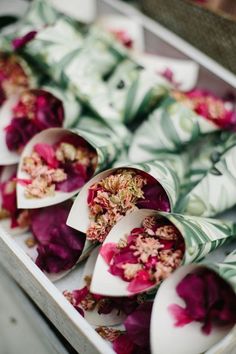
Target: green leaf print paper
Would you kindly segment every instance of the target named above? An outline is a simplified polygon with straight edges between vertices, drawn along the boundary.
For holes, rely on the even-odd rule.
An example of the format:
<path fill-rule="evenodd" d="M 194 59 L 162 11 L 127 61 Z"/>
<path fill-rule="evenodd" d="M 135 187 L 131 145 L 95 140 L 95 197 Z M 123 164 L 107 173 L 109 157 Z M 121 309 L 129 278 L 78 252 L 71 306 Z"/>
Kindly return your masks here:
<path fill-rule="evenodd" d="M 211 122 L 196 113 L 182 103 L 177 101 L 171 97 L 167 97 L 161 106 L 151 113 L 147 121 L 143 122 L 134 135 L 129 152 L 129 156 L 131 161 L 135 162 L 137 157 L 138 156 L 144 160 L 150 160 L 156 157 L 158 152 L 167 151 L 179 151 L 187 144 L 195 141 L 202 136 L 219 130 L 219 128 Z"/>
<path fill-rule="evenodd" d="M 108 82 L 110 100 L 112 104 L 122 117 L 122 120 L 127 124 L 140 117 L 147 115 L 150 111 L 154 109 L 167 93 L 171 86 L 167 80 L 157 74 L 143 68 L 143 67 L 131 60 L 126 60 L 119 65 Z"/>
<path fill-rule="evenodd" d="M 207 173 L 193 189 L 185 196 L 180 199 L 176 207 L 175 211 L 198 216 L 210 217 L 220 213 L 232 207 L 236 204 L 236 146 L 233 146 L 222 155 L 220 159 Z"/>

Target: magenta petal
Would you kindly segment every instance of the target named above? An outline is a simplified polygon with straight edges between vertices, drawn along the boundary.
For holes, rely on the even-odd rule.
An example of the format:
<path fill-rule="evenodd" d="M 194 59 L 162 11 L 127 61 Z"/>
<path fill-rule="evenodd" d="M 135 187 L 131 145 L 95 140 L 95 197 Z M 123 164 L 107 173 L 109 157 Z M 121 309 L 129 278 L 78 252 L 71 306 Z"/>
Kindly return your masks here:
<path fill-rule="evenodd" d="M 39 132 L 39 131 L 38 127 L 34 124 L 34 122 L 26 118 L 21 117 L 23 118 L 13 118 L 10 124 L 5 128 L 6 134 L 6 142 L 7 146 L 10 151 L 16 151 L 24 147 L 33 136 Z"/>
<path fill-rule="evenodd" d="M 130 339 L 128 335 L 124 334 L 115 339 L 113 343 L 113 347 L 114 351 L 118 354 L 132 354 L 134 349 L 134 345 L 132 341 Z"/>
<path fill-rule="evenodd" d="M 144 197 L 144 199 L 140 199 L 137 204 L 136 204 L 138 208 L 151 209 L 164 211 L 169 212 L 170 210 L 170 206 L 169 199 L 165 191 L 162 186 L 158 183 L 154 184 L 147 184 L 147 185 L 143 187 Z"/>
<path fill-rule="evenodd" d="M 73 229 L 66 225 L 67 218 L 72 204 L 71 200 L 60 204 L 48 207 L 34 210 L 31 213 L 31 226 L 32 232 L 39 244 L 38 247 L 38 256 L 36 262 L 37 265 L 43 270 L 50 273 L 57 273 L 64 270 L 67 270 L 74 266 L 78 260 L 83 250 L 85 241 L 85 235 Z"/>
<path fill-rule="evenodd" d="M 110 263 L 113 257 L 116 252 L 116 243 L 108 243 L 104 245 L 103 245 L 99 252 L 100 254 L 107 264 L 111 264 Z"/>
<path fill-rule="evenodd" d="M 144 291 L 148 289 L 154 285 L 154 284 L 150 279 L 149 273 L 144 270 L 142 270 L 138 272 L 136 276 L 129 284 L 127 288 L 129 292 L 133 293 L 133 294 Z"/>
<path fill-rule="evenodd" d="M 135 344 L 140 347 L 146 347 L 148 348 L 150 344 L 150 325 L 151 317 L 153 302 L 144 302 L 146 303 L 140 305 L 136 310 L 127 317 L 124 323 L 127 333 L 129 337 L 132 341 Z"/>
<path fill-rule="evenodd" d="M 22 37 L 18 37 L 12 40 L 12 44 L 15 51 L 16 50 L 21 49 L 23 47 L 29 42 L 34 39 L 37 33 L 37 31 L 31 31 L 29 32 L 23 36 Z"/>
<path fill-rule="evenodd" d="M 49 166 L 52 168 L 57 168 L 58 166 L 58 162 L 56 158 L 54 149 L 53 148 L 50 144 L 43 143 L 39 143 L 35 145 L 34 146 L 34 150 L 47 164 Z"/>
<path fill-rule="evenodd" d="M 84 173 L 80 173 L 72 164 L 66 163 L 63 167 L 64 170 L 67 175 L 67 179 L 64 181 L 60 182 L 56 184 L 56 190 L 63 192 L 68 193 L 72 192 L 82 187 L 86 182 L 86 180 L 84 176 Z"/>
<path fill-rule="evenodd" d="M 188 324 L 192 322 L 193 320 L 185 309 L 180 306 L 176 304 L 173 304 L 168 307 L 168 309 L 169 311 L 175 320 L 175 321 L 174 325 L 177 327 L 183 327 Z"/>

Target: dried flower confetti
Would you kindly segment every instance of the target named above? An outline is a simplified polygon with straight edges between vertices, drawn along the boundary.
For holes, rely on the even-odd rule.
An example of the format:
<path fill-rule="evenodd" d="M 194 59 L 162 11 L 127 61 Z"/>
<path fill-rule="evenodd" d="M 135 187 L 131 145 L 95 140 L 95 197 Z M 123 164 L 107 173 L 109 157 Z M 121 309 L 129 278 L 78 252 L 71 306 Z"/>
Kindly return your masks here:
<path fill-rule="evenodd" d="M 72 142 L 70 142 L 70 136 L 65 136 L 62 140 L 53 146 L 48 144 L 40 143 L 34 146 L 32 154 L 23 158 L 22 170 L 28 174 L 30 178 L 30 183 L 25 184 L 25 196 L 28 198 L 42 198 L 55 195 L 56 191 L 71 192 L 83 186 L 88 179 L 92 176 L 95 170 L 97 161 L 96 152 L 87 144 L 82 141 L 80 137 Z"/>
<path fill-rule="evenodd" d="M 129 235 L 124 237 L 124 246 L 120 248 L 120 243 L 114 244 L 107 243 L 101 248 L 100 253 L 103 258 L 109 266 L 109 272 L 115 276 L 118 276 L 129 283 L 127 289 L 132 293 L 138 293 L 156 285 L 166 278 L 181 264 L 184 254 L 185 247 L 184 240 L 177 228 L 164 218 L 155 218 L 151 216 L 144 219 L 140 228 L 133 229 Z"/>
<path fill-rule="evenodd" d="M 103 242 L 110 230 L 122 217 L 138 208 L 149 208 L 166 211 L 170 210 L 169 202 L 165 192 L 158 182 L 154 178 L 143 172 L 133 169 L 125 168 L 117 170 L 105 178 L 94 184 L 90 188 L 88 194 L 88 203 L 90 214 L 91 223 L 87 231 L 87 238 L 92 241 L 96 241 Z"/>

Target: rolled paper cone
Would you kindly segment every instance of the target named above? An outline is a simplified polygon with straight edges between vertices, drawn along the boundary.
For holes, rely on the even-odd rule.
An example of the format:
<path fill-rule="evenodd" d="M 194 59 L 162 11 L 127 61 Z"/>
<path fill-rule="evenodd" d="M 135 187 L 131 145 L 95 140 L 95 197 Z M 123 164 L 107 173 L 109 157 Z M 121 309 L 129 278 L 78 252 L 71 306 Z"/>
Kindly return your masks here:
<path fill-rule="evenodd" d="M 119 65 L 111 77 L 108 83 L 110 101 L 113 107 L 118 111 L 121 116 L 123 121 L 128 124 L 134 120 L 145 116 L 153 110 L 167 94 L 169 89 L 171 88 L 171 84 L 163 77 L 157 74 L 154 75 L 152 71 L 147 70 L 138 64 L 130 60 L 126 60 Z"/>
<path fill-rule="evenodd" d="M 194 188 L 214 165 L 216 163 L 220 160 L 221 157 L 228 149 L 236 144 L 236 134 L 231 132 L 221 131 L 222 132 L 213 133 L 208 136 L 203 138 L 196 142 L 193 147 L 188 147 L 189 160 L 192 164 L 189 164 L 189 169 L 186 174 L 185 179 L 181 191 L 181 196 L 185 197 L 184 196 Z"/>
<path fill-rule="evenodd" d="M 151 322 L 151 345 L 153 354 L 163 354 L 167 352 L 171 354 L 197 354 L 201 353 L 210 354 L 225 353 L 224 349 L 231 347 L 232 343 L 232 335 L 235 335 L 235 329 L 232 325 L 221 327 L 216 326 L 212 329 L 211 333 L 207 335 L 202 332 L 201 328 L 202 324 L 195 321 L 182 327 L 176 327 L 172 316 L 169 311 L 170 305 L 177 304 L 182 307 L 184 304 L 183 300 L 179 297 L 176 291 L 176 287 L 187 274 L 192 273 L 199 269 L 205 268 L 212 270 L 216 273 L 224 280 L 236 291 L 236 252 L 234 251 L 227 257 L 224 262 L 218 263 L 208 263 L 194 264 L 181 267 L 176 271 L 166 280 L 162 283 L 155 298 Z"/>
<path fill-rule="evenodd" d="M 233 146 L 222 155 L 220 159 L 207 173 L 193 189 L 186 195 L 179 200 L 174 211 L 199 216 L 210 217 L 220 213 L 232 207 L 236 204 L 236 191 L 235 187 L 236 183 L 236 146 Z"/>
<path fill-rule="evenodd" d="M 142 160 L 149 160 L 154 159 L 158 152 L 165 151 L 180 151 L 185 145 L 195 141 L 201 136 L 220 130 L 217 126 L 210 121 L 196 113 L 183 104 L 170 97 L 167 97 L 160 107 L 150 114 L 147 121 L 143 122 L 134 135 L 129 152 L 130 161 L 131 160 L 136 162 L 137 156 L 142 156 Z"/>
<path fill-rule="evenodd" d="M 156 74 L 162 75 L 170 80 L 172 84 L 182 91 L 188 91 L 196 87 L 197 81 L 198 80 L 199 66 L 197 63 L 190 60 L 175 59 L 152 54 L 142 53 L 133 53 L 133 59 L 141 65 Z"/>
<path fill-rule="evenodd" d="M 44 0 L 33 0 L 29 5 L 28 10 L 24 16 L 23 16 L 19 22 L 18 29 L 18 34 L 24 34 L 32 30 L 39 29 L 47 25 L 51 25 L 52 24 L 57 20 L 59 16 L 63 16 L 51 5 L 50 1 Z"/>
<path fill-rule="evenodd" d="M 49 143 L 52 145 L 58 142 L 68 135 L 82 138 L 82 140 L 89 144 L 92 150 L 96 152 L 97 160 L 94 173 L 101 171 L 114 161 L 114 160 L 119 153 L 119 149 L 121 149 L 123 144 L 117 135 L 110 129 L 92 118 L 87 117 L 82 119 L 80 123 L 80 127 L 75 129 L 51 128 L 41 132 L 33 137 L 25 147 L 21 156 L 17 174 L 17 179 L 22 180 L 29 179 L 30 176 L 25 172 L 22 169 L 24 158 L 31 155 L 36 144 Z M 46 196 L 43 198 L 29 198 L 25 196 L 25 190 L 26 186 L 19 183 L 17 185 L 17 203 L 19 208 L 26 208 L 28 209 L 45 207 L 51 205 L 60 203 L 71 198 L 79 192 L 80 188 L 77 188 L 70 192 L 55 191 L 55 194 L 51 196 Z"/>
<path fill-rule="evenodd" d="M 147 163 L 128 165 L 122 166 L 118 168 L 113 168 L 102 172 L 98 174 L 94 177 L 83 187 L 78 195 L 75 200 L 68 217 L 67 224 L 68 225 L 82 232 L 86 233 L 90 225 L 89 208 L 87 201 L 88 196 L 88 192 L 90 188 L 93 184 L 98 182 L 120 169 L 132 169 L 138 171 L 142 171 L 146 173 L 150 176 L 154 178 L 160 184 L 164 190 L 168 199 L 171 211 L 173 209 L 179 194 L 179 180 L 176 174 L 170 166 L 166 162 L 166 164 L 161 161 L 152 161 Z"/>
<path fill-rule="evenodd" d="M 236 294 L 236 250 L 235 250 L 229 254 L 225 259 L 223 262 L 215 263 L 209 263 L 205 262 L 201 264 L 205 266 L 214 271 L 222 278 L 228 283 L 230 284 Z"/>
<path fill-rule="evenodd" d="M 131 18 L 125 16 L 119 15 L 112 15 L 111 14 L 104 16 L 98 18 L 97 24 L 106 30 L 114 34 L 127 48 L 139 51 L 144 51 L 144 35 L 143 30 L 141 25 Z"/>
<path fill-rule="evenodd" d="M 232 222 L 193 217 L 189 217 L 185 215 L 172 214 L 151 210 L 137 210 L 123 217 L 111 230 L 104 242 L 103 245 L 111 243 L 117 243 L 125 236 L 130 234 L 132 230 L 140 227 L 145 217 L 152 216 L 166 219 L 172 223 L 178 230 L 182 236 L 185 243 L 185 253 L 182 261 L 182 265 L 198 261 L 214 250 L 227 242 L 231 241 L 236 238 L 236 224 Z M 127 289 L 127 282 L 122 280 L 120 277 L 112 275 L 109 271 L 109 266 L 104 260 L 100 254 L 95 267 L 91 285 L 91 290 L 93 293 L 97 293 L 108 296 L 128 296 L 133 294 Z M 155 288 L 158 284 L 154 284 L 148 290 Z"/>
<path fill-rule="evenodd" d="M 53 24 L 42 28 L 36 33 L 35 37 L 22 48 L 23 53 L 28 57 L 39 67 L 61 85 L 65 87 L 68 83 L 64 75 L 65 67 L 71 62 L 73 58 L 77 56 L 83 44 L 83 38 L 73 25 L 69 19 L 65 18 L 60 18 Z"/>

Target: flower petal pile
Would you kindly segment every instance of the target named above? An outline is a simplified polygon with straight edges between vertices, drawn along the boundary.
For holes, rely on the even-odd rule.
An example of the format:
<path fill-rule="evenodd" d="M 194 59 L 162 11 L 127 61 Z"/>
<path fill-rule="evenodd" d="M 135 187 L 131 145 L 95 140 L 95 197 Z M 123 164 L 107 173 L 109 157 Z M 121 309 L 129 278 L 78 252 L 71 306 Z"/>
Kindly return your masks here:
<path fill-rule="evenodd" d="M 97 160 L 97 156 L 95 150 L 78 136 L 68 135 L 61 139 L 58 143 L 51 145 L 44 143 L 39 143 L 34 146 L 32 154 L 23 158 L 22 170 L 28 174 L 30 178 L 25 188 L 25 196 L 28 198 L 43 198 L 49 196 L 54 196 L 56 191 L 59 191 L 67 193 L 72 192 L 83 186 L 91 177 L 95 171 Z"/>
<path fill-rule="evenodd" d="M 13 117 L 11 123 L 5 128 L 6 132 L 6 142 L 7 146 L 10 151 L 21 151 L 26 144 L 34 135 L 43 130 L 52 127 L 60 127 L 63 125 L 64 117 L 64 109 L 61 101 L 50 93 L 42 89 L 26 90 L 22 93 L 18 102 L 13 109 Z"/>
<path fill-rule="evenodd" d="M 40 269 L 48 273 L 57 273 L 71 269 L 77 262 L 82 253 L 85 242 L 85 235 L 73 229 L 66 225 L 66 221 L 73 201 L 66 201 L 66 202 L 52 206 L 33 210 L 30 214 L 31 224 L 31 230 L 37 242 L 37 249 L 38 255 L 36 262 Z"/>
<path fill-rule="evenodd" d="M 113 310 L 117 311 L 117 316 L 121 312 L 127 315 L 131 313 L 136 309 L 138 305 L 140 300 L 136 297 L 125 298 L 119 297 L 105 297 L 101 295 L 91 293 L 90 290 L 91 277 L 87 276 L 85 279 L 86 285 L 82 289 L 71 291 L 73 292 L 65 291 L 63 293 L 64 295 L 69 301 L 77 310 L 79 313 L 84 314 L 84 311 L 91 311 L 95 310 L 99 314 L 110 314 Z"/>
<path fill-rule="evenodd" d="M 90 212 L 91 223 L 87 233 L 88 240 L 103 242 L 111 229 L 122 217 L 138 208 L 150 208 L 165 211 L 170 211 L 170 206 L 168 198 L 162 186 L 152 177 L 143 172 L 132 169 L 124 168 L 126 169 L 119 169 L 109 175 L 109 176 L 94 184 L 90 187 L 87 200 Z"/>
<path fill-rule="evenodd" d="M 202 324 L 202 332 L 208 336 L 211 332 L 213 327 L 233 326 L 236 322 L 236 296 L 232 288 L 224 280 L 211 270 L 204 268 L 193 273 L 191 273 L 185 276 L 178 285 L 176 289 L 178 295 L 182 298 L 186 305 L 184 308 L 176 304 L 170 305 L 169 309 L 175 320 L 175 326 L 182 327 L 195 321 Z"/>
<path fill-rule="evenodd" d="M 105 339 L 112 342 L 113 347 L 114 351 L 118 354 L 147 354 L 151 353 L 150 348 L 149 336 L 151 316 L 153 302 L 145 302 L 137 307 L 126 319 L 124 323 L 125 331 L 115 329 L 106 327 L 100 327 L 96 329 L 99 334 Z"/>
<path fill-rule="evenodd" d="M 211 93 L 210 92 L 198 89 L 193 90 L 186 93 L 180 92 L 176 92 L 171 93 L 176 100 L 181 102 L 187 106 L 198 114 L 207 119 L 211 121 L 218 126 L 223 129 L 230 129 L 235 130 L 236 126 L 236 112 L 234 112 L 232 108 L 227 107 L 227 103 L 222 100 Z"/>
<path fill-rule="evenodd" d="M 144 219 L 141 227 L 133 229 L 129 235 L 122 239 L 118 244 L 112 243 L 107 243 L 102 246 L 100 253 L 103 258 L 109 266 L 109 271 L 112 275 L 117 276 L 129 283 L 127 289 L 132 293 L 136 293 L 144 291 L 158 284 L 167 277 L 180 265 L 184 255 L 185 246 L 183 237 L 174 225 L 164 218 L 158 219 L 153 216 L 149 216 Z"/>

